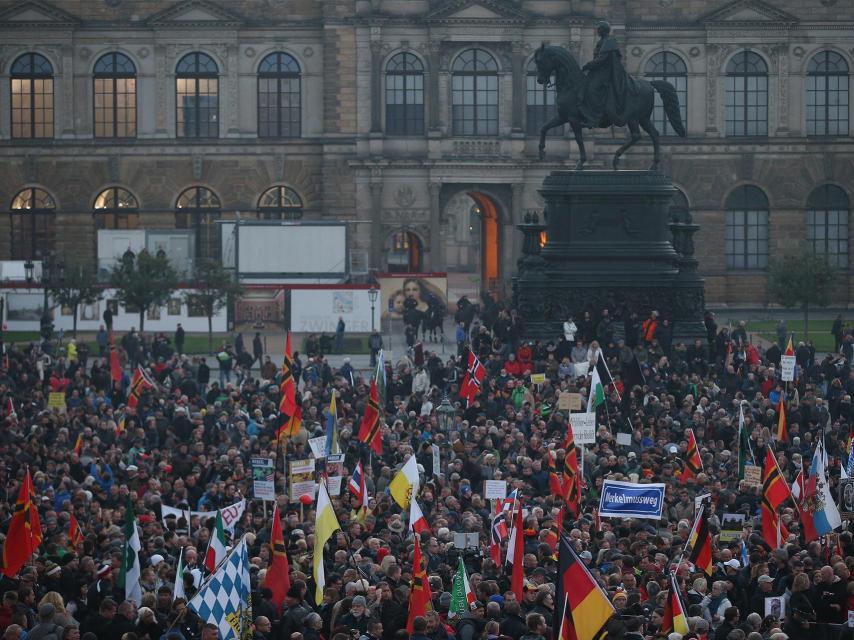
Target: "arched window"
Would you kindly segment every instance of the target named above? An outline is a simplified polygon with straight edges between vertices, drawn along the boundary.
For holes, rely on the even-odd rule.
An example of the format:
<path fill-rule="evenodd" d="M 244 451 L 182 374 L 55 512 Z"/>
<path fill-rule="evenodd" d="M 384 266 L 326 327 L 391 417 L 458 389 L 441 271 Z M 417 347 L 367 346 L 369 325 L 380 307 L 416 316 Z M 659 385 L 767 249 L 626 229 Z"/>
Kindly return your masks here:
<path fill-rule="evenodd" d="M 401 52 L 391 58 L 386 67 L 386 134 L 391 135 L 422 135 L 424 131 L 424 116 L 423 65 L 419 58 L 411 53 Z"/>
<path fill-rule="evenodd" d="M 220 217 L 221 209 L 220 200 L 211 190 L 204 187 L 191 187 L 180 194 L 176 202 L 175 225 L 176 229 L 192 229 L 195 233 L 195 257 L 199 259 L 218 259 L 220 255 L 220 238 L 218 221 Z"/>
<path fill-rule="evenodd" d="M 38 188 L 28 188 L 19 192 L 12 201 L 10 216 L 10 226 L 11 260 L 32 260 L 48 254 L 54 248 L 55 230 L 55 222 L 54 217 L 56 206 L 54 199 L 48 192 Z"/>
<path fill-rule="evenodd" d="M 136 136 L 136 67 L 129 57 L 121 53 L 107 53 L 96 62 L 93 73 L 94 91 L 94 129 L 95 137 L 125 138 Z"/>
<path fill-rule="evenodd" d="M 219 136 L 218 90 L 218 68 L 214 60 L 204 53 L 194 52 L 186 55 L 180 60 L 176 68 L 176 120 L 178 137 L 197 138 L 214 138 Z"/>
<path fill-rule="evenodd" d="M 53 69 L 48 59 L 37 53 L 26 53 L 17 58 L 11 68 L 11 133 L 13 138 L 52 138 L 54 134 L 54 102 Z"/>
<path fill-rule="evenodd" d="M 533 59 L 528 63 L 527 70 L 526 115 L 526 131 L 529 136 L 539 136 L 541 127 L 556 114 L 555 104 L 556 90 L 554 86 L 550 87 L 537 83 L 537 68 Z M 547 135 L 559 137 L 563 135 L 565 127 L 561 126 L 550 130 Z"/>
<path fill-rule="evenodd" d="M 806 104 L 806 123 L 808 135 L 848 135 L 849 90 L 848 65 L 841 55 L 833 51 L 822 51 L 810 60 L 808 66 Z"/>
<path fill-rule="evenodd" d="M 687 124 L 687 68 L 682 58 L 674 52 L 664 51 L 655 54 L 647 62 L 645 68 L 645 76 L 651 80 L 661 80 L 669 82 L 676 90 L 679 102 L 682 122 Z M 665 114 L 661 97 L 658 92 L 655 91 L 653 116 L 652 117 L 653 123 L 662 135 L 677 135 Z"/>
<path fill-rule="evenodd" d="M 417 273 L 421 270 L 422 245 L 417 235 L 408 231 L 398 231 L 389 236 L 387 247 L 387 268 L 388 272 L 405 273 Z"/>
<path fill-rule="evenodd" d="M 125 189 L 118 187 L 112 187 L 102 191 L 95 199 L 93 215 L 95 219 L 97 229 L 123 230 L 130 229 L 138 229 L 139 223 L 138 202 L 134 195 Z"/>
<path fill-rule="evenodd" d="M 498 67 L 494 58 L 486 51 L 479 49 L 469 49 L 462 52 L 454 61 L 452 71 L 452 108 L 453 134 L 463 136 L 498 135 Z"/>
<path fill-rule="evenodd" d="M 727 65 L 726 92 L 726 131 L 728 136 L 765 136 L 768 132 L 768 84 L 767 65 L 759 55 L 750 51 L 741 51 L 734 56 Z"/>
<path fill-rule="evenodd" d="M 767 198 L 762 190 L 754 186 L 748 185 L 736 188 L 727 199 L 726 210 L 725 244 L 726 266 L 730 269 L 763 269 L 767 267 L 768 259 L 768 224 L 769 206 Z"/>
<path fill-rule="evenodd" d="M 815 189 L 808 198 L 806 215 L 807 233 L 807 241 L 816 254 L 826 254 L 831 264 L 836 267 L 844 269 L 848 268 L 849 242 L 849 200 L 845 191 L 834 185 L 826 184 Z"/>
<path fill-rule="evenodd" d="M 258 73 L 258 127 L 259 137 L 276 138 L 299 137 L 301 133 L 301 79 L 299 63 L 290 55 L 282 52 L 268 54 L 261 62 Z"/>
<path fill-rule="evenodd" d="M 285 186 L 275 186 L 264 192 L 259 199 L 257 213 L 257 218 L 267 220 L 291 220 L 300 219 L 303 214 L 302 210 L 303 206 L 302 200 L 294 190 Z"/>

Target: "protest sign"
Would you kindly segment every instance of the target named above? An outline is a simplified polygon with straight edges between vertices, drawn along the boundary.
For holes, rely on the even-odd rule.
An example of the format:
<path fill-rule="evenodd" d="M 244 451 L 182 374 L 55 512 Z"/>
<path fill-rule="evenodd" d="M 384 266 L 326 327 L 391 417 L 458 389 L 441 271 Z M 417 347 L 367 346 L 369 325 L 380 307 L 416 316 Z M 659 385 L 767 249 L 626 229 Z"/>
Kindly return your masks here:
<path fill-rule="evenodd" d="M 596 416 L 595 412 L 571 413 L 570 420 L 572 425 L 574 440 L 577 445 L 582 444 L 591 444 L 595 443 L 596 426 Z"/>
<path fill-rule="evenodd" d="M 663 483 L 638 484 L 611 480 L 604 480 L 599 508 L 600 517 L 634 518 L 645 519 L 661 519 L 663 511 L 665 487 Z"/>
<path fill-rule="evenodd" d="M 721 527 L 719 538 L 720 542 L 727 543 L 740 539 L 744 528 L 745 514 L 725 514 L 722 516 Z"/>
<path fill-rule="evenodd" d="M 762 471 L 760 467 L 755 465 L 746 465 L 744 468 L 744 479 L 747 484 L 753 486 L 758 486 L 762 485 Z"/>
<path fill-rule="evenodd" d="M 317 459 L 321 459 L 325 457 L 327 436 L 323 435 L 315 438 L 310 438 L 308 442 L 312 455 Z"/>
<path fill-rule="evenodd" d="M 438 445 L 435 444 L 431 445 L 432 459 L 432 469 L 433 475 L 441 478 L 442 475 L 441 470 L 441 464 L 440 449 Z"/>
<path fill-rule="evenodd" d="M 308 495 L 314 498 L 316 487 L 314 476 L 315 468 L 315 459 L 305 459 L 303 460 L 293 460 L 290 464 L 290 489 L 289 496 L 290 502 L 299 502 L 300 497 L 304 495 Z"/>
<path fill-rule="evenodd" d="M 488 500 L 498 499 L 502 500 L 506 498 L 507 490 L 507 482 L 503 480 L 484 480 L 484 498 Z"/>
<path fill-rule="evenodd" d="M 794 355 L 791 356 L 783 355 L 781 357 L 781 380 L 788 382 L 794 380 L 794 371 L 796 359 Z"/>
<path fill-rule="evenodd" d="M 256 499 L 273 501 L 275 500 L 274 477 L 274 461 L 272 458 L 260 457 L 251 458 L 253 478 L 253 494 Z"/>
<path fill-rule="evenodd" d="M 530 377 L 531 384 L 537 385 L 545 383 L 546 377 L 544 373 L 540 373 L 536 374 L 531 374 Z"/>
<path fill-rule="evenodd" d="M 66 408 L 65 394 L 62 392 L 50 392 L 48 399 L 48 409 L 55 409 L 61 412 L 64 412 Z"/>
<path fill-rule="evenodd" d="M 704 493 L 699 495 L 694 498 L 694 508 L 695 514 L 699 509 L 703 501 L 704 500 L 711 497 L 711 493 Z"/>

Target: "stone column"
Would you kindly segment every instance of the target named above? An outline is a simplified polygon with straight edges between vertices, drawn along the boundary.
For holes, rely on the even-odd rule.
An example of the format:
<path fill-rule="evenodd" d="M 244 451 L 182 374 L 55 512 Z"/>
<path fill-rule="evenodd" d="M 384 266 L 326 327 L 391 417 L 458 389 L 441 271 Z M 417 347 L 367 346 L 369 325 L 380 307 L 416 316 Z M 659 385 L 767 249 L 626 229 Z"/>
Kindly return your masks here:
<path fill-rule="evenodd" d="M 440 67 L 440 58 L 441 40 L 437 39 L 431 39 L 428 43 L 429 76 L 427 84 L 428 90 L 428 130 L 436 130 L 441 127 L 440 106 L 442 102 L 440 98 L 440 85 L 439 81 Z"/>
<path fill-rule="evenodd" d="M 509 269 L 509 265 L 513 264 L 512 259 L 520 257 L 522 238 L 520 234 L 514 232 L 515 225 L 519 223 L 523 220 L 523 197 L 526 184 L 522 182 L 515 182 L 511 184 L 512 193 L 511 208 L 509 219 L 505 221 L 503 232 L 504 234 L 504 245 L 506 246 L 504 260 L 505 270 Z M 503 273 L 505 278 L 509 277 L 510 273 Z M 507 240 L 512 237 L 512 241 Z"/>
<path fill-rule="evenodd" d="M 382 120 L 382 97 L 383 93 L 382 84 L 382 51 L 383 53 L 382 41 L 380 40 L 381 32 L 379 27 L 371 27 L 371 34 L 370 48 L 371 52 L 371 133 L 380 133 L 383 131 Z"/>
<path fill-rule="evenodd" d="M 168 72 L 168 53 L 166 45 L 154 45 L 155 65 L 155 84 L 156 102 L 157 106 L 155 120 L 155 129 L 158 136 L 162 137 L 167 135 L 167 114 L 168 80 L 170 76 Z"/>
<path fill-rule="evenodd" d="M 61 115 L 62 121 L 61 127 L 62 137 L 74 137 L 75 133 L 75 115 L 77 111 L 77 106 L 74 99 L 74 72 L 73 55 L 74 51 L 72 45 L 62 45 L 61 50 L 62 61 L 60 73 L 61 77 L 61 90 L 62 100 L 59 104 L 62 111 Z M 55 106 L 57 102 L 55 99 Z"/>
<path fill-rule="evenodd" d="M 526 101 L 527 79 L 525 64 L 525 53 L 522 41 L 513 41 L 512 46 L 513 95 L 512 110 L 512 132 L 522 132 L 525 128 L 525 122 L 524 117 Z"/>
<path fill-rule="evenodd" d="M 429 198 L 430 230 L 429 237 L 429 268 L 433 271 L 440 271 L 444 270 L 444 263 L 441 228 L 440 191 L 441 193 L 441 182 L 431 182 L 428 184 Z"/>
<path fill-rule="evenodd" d="M 369 184 L 371 205 L 370 257 L 370 268 L 376 270 L 383 270 L 382 260 L 383 244 L 382 203 L 383 185 L 381 169 L 376 168 L 371 170 L 371 180 Z"/>
<path fill-rule="evenodd" d="M 227 133 L 230 135 L 239 135 L 240 131 L 239 106 L 238 94 L 239 90 L 238 58 L 239 54 L 239 49 L 237 43 L 231 43 L 226 46 L 226 52 L 227 68 L 226 79 L 227 85 L 225 93 L 225 102 L 228 113 L 228 117 L 227 121 L 228 125 Z"/>

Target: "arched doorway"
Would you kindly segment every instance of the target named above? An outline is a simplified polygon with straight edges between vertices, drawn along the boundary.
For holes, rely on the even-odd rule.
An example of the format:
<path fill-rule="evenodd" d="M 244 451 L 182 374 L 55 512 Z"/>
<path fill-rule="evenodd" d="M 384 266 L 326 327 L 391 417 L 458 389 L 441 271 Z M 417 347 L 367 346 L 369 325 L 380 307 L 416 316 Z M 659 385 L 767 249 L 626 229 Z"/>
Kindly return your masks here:
<path fill-rule="evenodd" d="M 392 232 L 387 241 L 387 271 L 395 273 L 416 273 L 422 271 L 422 258 L 423 250 L 421 240 L 415 233 L 404 230 Z"/>
<path fill-rule="evenodd" d="M 461 188 L 457 191 L 448 193 L 448 198 L 443 209 L 443 217 L 447 223 L 445 233 L 446 268 L 450 272 L 465 276 L 465 280 L 471 288 L 469 292 L 477 295 L 481 290 L 500 291 L 502 234 L 499 222 L 504 218 L 499 200 L 493 195 L 477 188 Z"/>

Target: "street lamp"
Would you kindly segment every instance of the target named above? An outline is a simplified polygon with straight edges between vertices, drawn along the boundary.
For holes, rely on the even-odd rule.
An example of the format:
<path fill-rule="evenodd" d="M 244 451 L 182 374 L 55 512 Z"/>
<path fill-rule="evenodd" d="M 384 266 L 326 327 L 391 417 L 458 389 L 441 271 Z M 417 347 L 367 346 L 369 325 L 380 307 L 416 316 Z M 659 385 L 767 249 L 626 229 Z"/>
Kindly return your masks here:
<path fill-rule="evenodd" d="M 28 284 L 33 282 L 34 278 L 34 270 L 35 266 L 32 260 L 28 259 L 24 264 L 25 276 L 26 281 Z"/>
<path fill-rule="evenodd" d="M 447 395 L 444 396 L 437 410 L 439 426 L 444 433 L 447 433 L 451 431 L 455 422 L 456 411 L 450 402 Z"/>
<path fill-rule="evenodd" d="M 373 286 L 369 289 L 368 294 L 371 305 L 371 332 L 373 333 L 375 330 L 375 304 L 378 298 L 379 292 L 376 287 Z"/>

